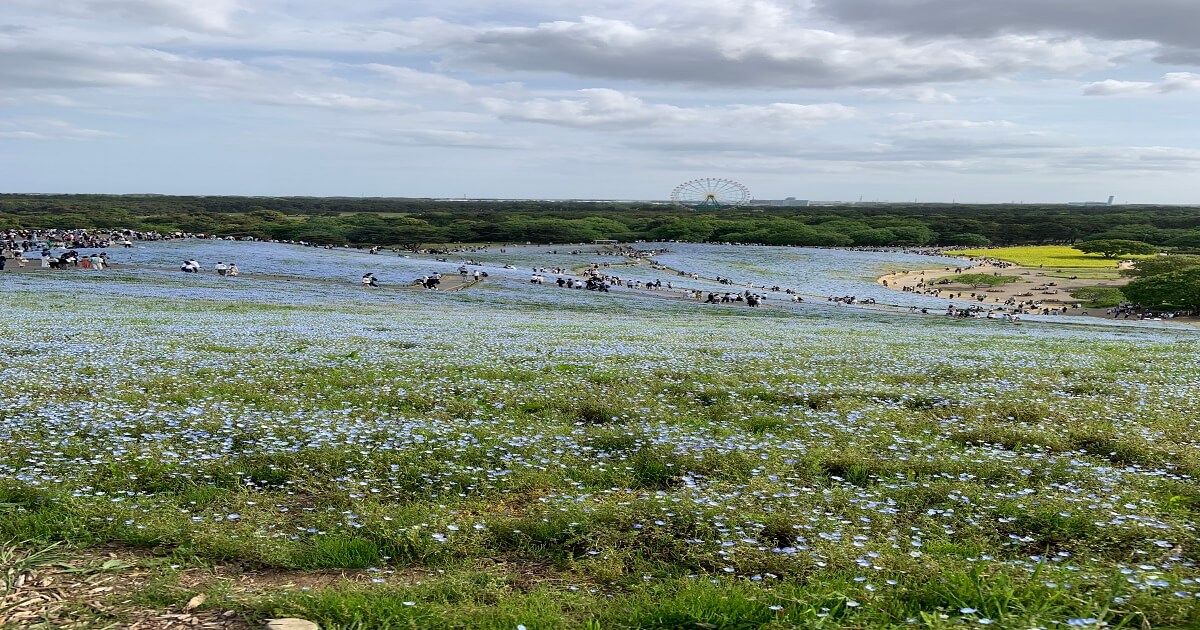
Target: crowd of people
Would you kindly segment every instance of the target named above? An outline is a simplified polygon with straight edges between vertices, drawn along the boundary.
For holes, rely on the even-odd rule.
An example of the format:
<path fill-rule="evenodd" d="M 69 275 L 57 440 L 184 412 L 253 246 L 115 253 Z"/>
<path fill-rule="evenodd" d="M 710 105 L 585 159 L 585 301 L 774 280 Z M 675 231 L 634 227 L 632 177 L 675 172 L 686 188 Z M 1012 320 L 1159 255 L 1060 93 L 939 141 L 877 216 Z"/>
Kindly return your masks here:
<path fill-rule="evenodd" d="M 26 267 L 32 257 L 40 261 L 40 268 L 57 270 L 66 269 L 103 270 L 112 266 L 107 252 L 83 254 L 73 249 L 56 255 L 48 248 L 36 254 L 20 250 L 6 249 L 0 250 L 0 271 L 6 270 L 10 260 L 14 261 L 19 269 Z"/>
<path fill-rule="evenodd" d="M 873 298 L 868 298 L 860 299 L 853 295 L 845 296 L 831 296 L 833 295 L 827 297 L 827 302 L 832 302 L 841 305 L 874 305 L 878 302 Z"/>
<path fill-rule="evenodd" d="M 131 231 L 110 231 L 43 229 L 11 229 L 0 232 L 0 270 L 5 270 L 12 261 L 20 270 L 33 260 L 40 261 L 39 268 L 50 269 L 68 269 L 103 270 L 111 266 L 107 252 L 81 253 L 80 249 L 103 249 L 116 246 L 131 247 L 133 240 L 157 239 L 158 235 L 153 233 L 139 233 Z"/>
<path fill-rule="evenodd" d="M 1176 310 L 1157 312 L 1146 309 L 1142 304 L 1128 303 L 1122 303 L 1115 307 L 1106 310 L 1106 315 L 1114 319 L 1160 320 L 1165 319 L 1174 319 L 1180 317 L 1187 317 L 1197 315 L 1193 312 L 1184 310 Z"/>
<path fill-rule="evenodd" d="M 27 253 L 45 250 L 68 249 L 106 249 L 118 247 L 132 247 L 135 241 L 155 241 L 169 238 L 156 232 L 137 232 L 130 230 L 76 230 L 54 229 L 11 229 L 0 232 L 0 251 Z"/>

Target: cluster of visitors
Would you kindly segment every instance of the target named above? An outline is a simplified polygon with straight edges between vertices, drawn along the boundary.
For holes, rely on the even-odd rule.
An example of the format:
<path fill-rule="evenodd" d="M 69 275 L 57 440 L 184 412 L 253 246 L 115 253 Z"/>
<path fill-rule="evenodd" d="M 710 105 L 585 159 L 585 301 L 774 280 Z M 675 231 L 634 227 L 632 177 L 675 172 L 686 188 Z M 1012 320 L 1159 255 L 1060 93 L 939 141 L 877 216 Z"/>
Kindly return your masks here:
<path fill-rule="evenodd" d="M 220 276 L 227 277 L 235 277 L 239 275 L 240 271 L 236 263 L 219 261 L 214 267 L 215 272 Z M 186 273 L 200 273 L 202 266 L 196 259 L 188 259 L 181 264 L 180 270 Z"/>
<path fill-rule="evenodd" d="M 0 251 L 10 251 L 22 253 L 36 252 L 45 249 L 105 249 L 113 247 L 133 247 L 133 241 L 164 240 L 164 236 L 155 232 L 137 232 L 130 230 L 110 231 L 96 230 L 26 229 L 12 229 L 0 232 Z"/>
<path fill-rule="evenodd" d="M 483 278 L 488 276 L 488 274 L 478 269 L 473 270 L 469 270 L 465 264 L 459 267 L 458 272 L 463 282 L 466 283 L 470 277 L 475 282 L 479 281 Z"/>
<path fill-rule="evenodd" d="M 758 307 L 766 297 L 747 290 L 737 293 L 727 292 L 723 293 L 709 292 L 703 302 L 706 304 L 719 304 L 742 303 L 749 307 Z M 692 294 L 698 296 L 703 292 L 697 291 Z"/>
<path fill-rule="evenodd" d="M 55 257 L 49 248 L 42 250 L 40 256 L 42 268 L 53 269 L 59 269 L 76 268 L 92 270 L 103 270 L 111 266 L 106 252 L 102 252 L 84 255 L 75 250 L 69 250 Z"/>
<path fill-rule="evenodd" d="M 1123 303 L 1106 311 L 1106 315 L 1115 319 L 1119 318 L 1123 319 L 1152 320 L 1173 319 L 1179 317 L 1186 317 L 1196 315 L 1195 312 L 1184 310 L 1171 310 L 1158 312 L 1145 308 L 1143 305 L 1134 303 Z"/>
<path fill-rule="evenodd" d="M 852 305 L 857 304 L 872 305 L 876 304 L 876 300 L 873 298 L 858 299 L 854 294 L 849 296 L 828 296 L 826 301 L 842 305 Z"/>
<path fill-rule="evenodd" d="M 602 292 L 606 293 L 609 292 L 612 285 L 601 276 L 589 275 L 583 279 L 558 277 L 554 282 L 561 288 L 576 289 Z"/>
<path fill-rule="evenodd" d="M 422 277 L 414 283 L 428 290 L 437 290 L 441 282 L 442 278 L 440 273 L 436 272 L 435 273 Z"/>

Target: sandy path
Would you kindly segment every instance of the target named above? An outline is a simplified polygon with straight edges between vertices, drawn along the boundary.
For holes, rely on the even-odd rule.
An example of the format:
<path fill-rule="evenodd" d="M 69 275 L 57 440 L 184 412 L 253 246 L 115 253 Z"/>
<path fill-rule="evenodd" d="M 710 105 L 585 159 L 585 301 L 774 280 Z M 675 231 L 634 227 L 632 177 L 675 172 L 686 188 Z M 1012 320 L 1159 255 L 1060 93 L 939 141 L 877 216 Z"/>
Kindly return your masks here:
<path fill-rule="evenodd" d="M 892 273 L 877 278 L 876 282 L 894 291 L 903 292 L 904 287 L 917 288 L 918 282 L 925 281 L 924 289 L 935 288 L 939 298 L 962 300 L 964 304 L 975 304 L 994 307 L 1001 306 L 1011 297 L 1019 302 L 1038 301 L 1043 308 L 1068 308 L 1068 315 L 1104 316 L 1104 309 L 1071 308 L 1084 301 L 1070 297 L 1070 292 L 1087 287 L 1108 287 L 1119 288 L 1129 281 L 1123 278 L 1107 280 L 1062 278 L 1049 275 L 1059 270 L 1016 266 L 999 267 L 988 263 L 980 263 L 973 267 L 961 267 L 961 274 L 984 273 L 1019 277 L 1020 281 L 999 287 L 974 289 L 967 285 L 953 282 L 954 277 L 960 275 L 954 268 L 940 268 Z M 952 280 L 948 285 L 934 284 L 945 277 Z"/>

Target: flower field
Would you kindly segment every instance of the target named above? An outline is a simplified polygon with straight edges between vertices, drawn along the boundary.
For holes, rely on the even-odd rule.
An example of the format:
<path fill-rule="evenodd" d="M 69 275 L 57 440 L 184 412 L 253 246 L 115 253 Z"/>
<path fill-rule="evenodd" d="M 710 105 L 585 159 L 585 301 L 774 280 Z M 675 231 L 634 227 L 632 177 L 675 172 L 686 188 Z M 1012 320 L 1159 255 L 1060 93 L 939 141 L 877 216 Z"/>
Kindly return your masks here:
<path fill-rule="evenodd" d="M 951 252 L 957 255 L 994 258 L 1009 261 L 1019 265 L 1031 267 L 1044 267 L 1070 269 L 1095 269 L 1110 270 L 1115 268 L 1117 261 L 1095 254 L 1087 254 L 1073 247 L 1067 246 L 1019 246 L 1011 247 L 974 249 Z M 1148 257 L 1136 255 L 1125 257 L 1135 259 Z"/>
<path fill-rule="evenodd" d="M 459 292 L 368 292 L 353 287 L 256 282 L 141 270 L 102 275 L 38 273 L 2 277 L 5 316 L 0 323 L 0 543 L 0 563 L 50 547 L 66 562 L 116 553 L 124 562 L 104 570 L 137 572 L 138 589 L 67 604 L 43 622 L 122 625 L 145 609 L 211 613 L 231 624 L 295 615 L 331 628 L 769 628 L 984 627 L 1013 628 L 1195 627 L 1200 623 L 1199 484 L 1200 337 L 1185 327 L 1009 325 L 863 310 L 714 308 L 630 292 L 601 295 L 502 280 Z M 673 268 L 724 269 L 738 261 L 691 250 L 673 255 Z M 345 274 L 344 262 L 305 259 L 292 265 L 318 276 Z M 227 574 L 233 564 L 241 572 L 289 577 L 254 589 Z M 243 270 L 271 256 L 234 253 Z M 7 577 L 1 593 L 20 592 Z"/>

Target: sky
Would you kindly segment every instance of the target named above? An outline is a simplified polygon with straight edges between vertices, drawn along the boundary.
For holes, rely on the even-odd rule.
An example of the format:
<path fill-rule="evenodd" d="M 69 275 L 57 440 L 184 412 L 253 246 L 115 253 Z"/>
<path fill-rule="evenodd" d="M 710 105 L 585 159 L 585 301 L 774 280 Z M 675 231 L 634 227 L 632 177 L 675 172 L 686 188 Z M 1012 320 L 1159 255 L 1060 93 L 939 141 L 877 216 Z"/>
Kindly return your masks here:
<path fill-rule="evenodd" d="M 1200 2 L 1193 0 L 315 0 L 0 0 L 0 192 L 122 193 L 509 198 L 665 199 L 679 182 L 721 176 L 741 181 L 760 199 L 962 202 L 1065 202 L 1117 198 L 1118 203 L 1200 203 Z"/>

